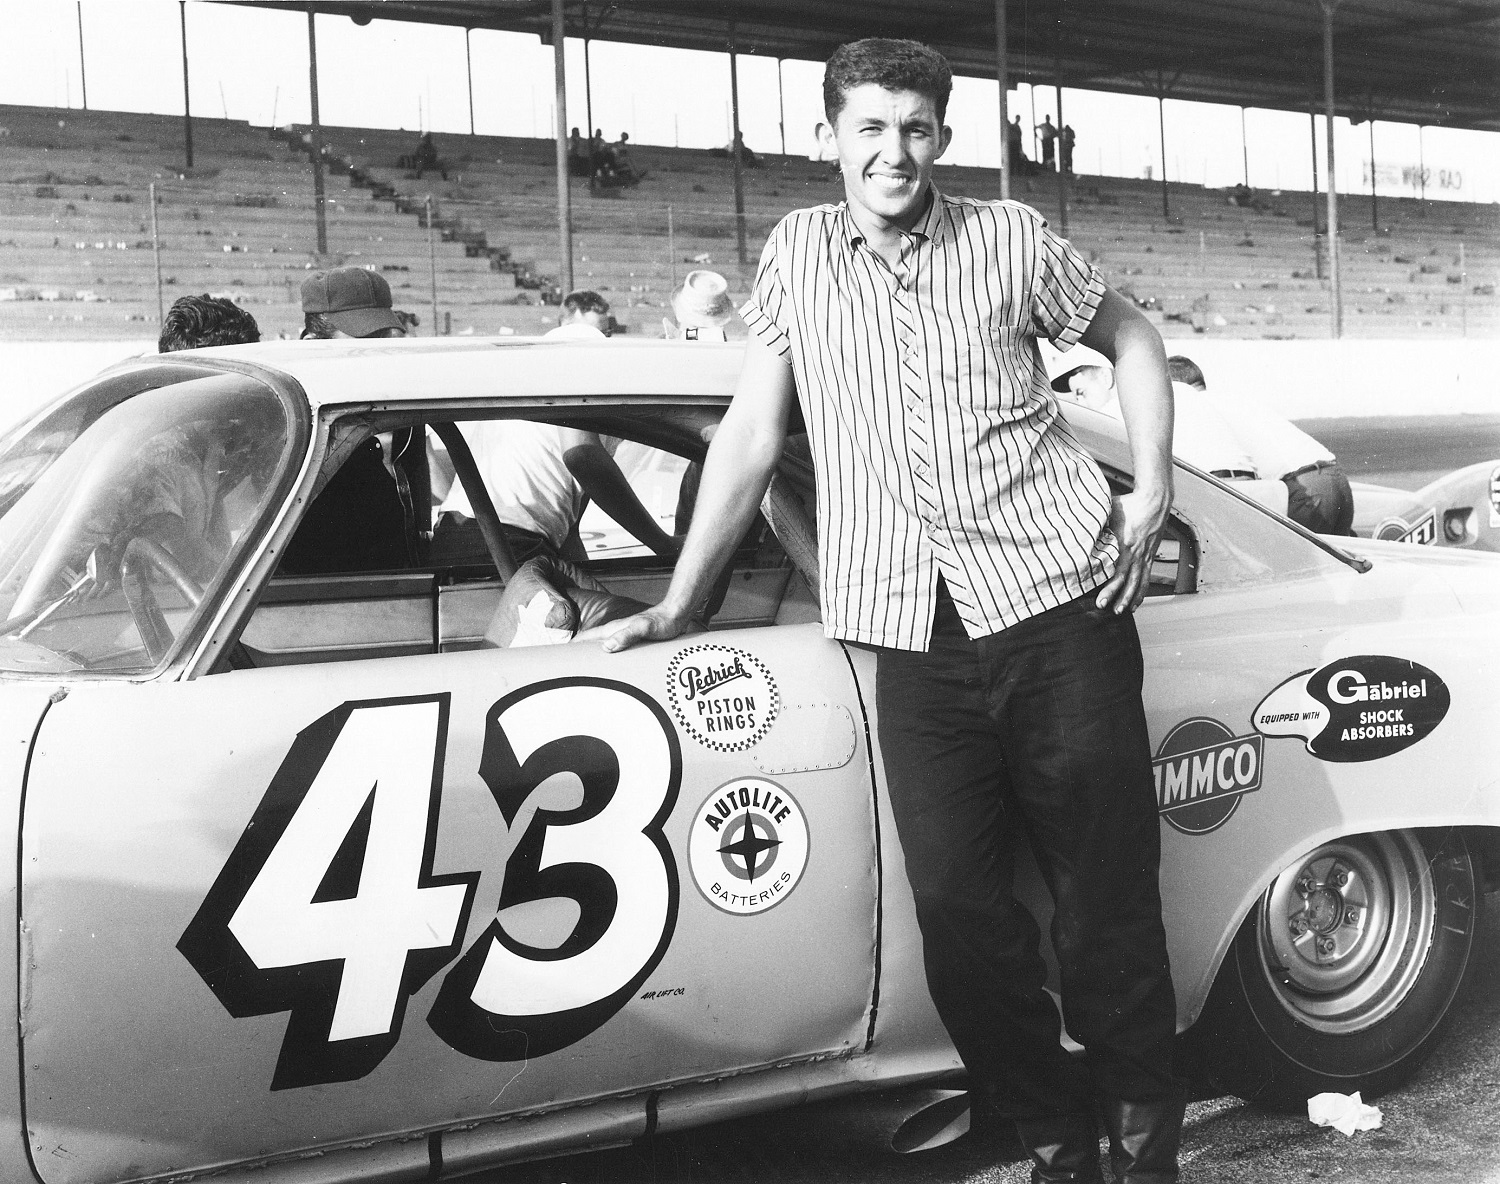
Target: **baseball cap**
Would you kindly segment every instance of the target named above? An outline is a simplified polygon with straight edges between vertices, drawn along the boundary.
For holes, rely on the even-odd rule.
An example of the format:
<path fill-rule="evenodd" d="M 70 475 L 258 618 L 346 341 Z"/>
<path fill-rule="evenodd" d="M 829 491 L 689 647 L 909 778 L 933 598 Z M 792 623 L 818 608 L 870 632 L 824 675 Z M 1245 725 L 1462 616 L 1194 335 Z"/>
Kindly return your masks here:
<path fill-rule="evenodd" d="M 1067 393 L 1069 389 L 1068 379 L 1077 370 L 1091 365 L 1112 369 L 1114 364 L 1101 353 L 1080 344 L 1062 352 L 1053 347 L 1044 351 L 1051 388 L 1060 393 Z"/>
<path fill-rule="evenodd" d="M 404 329 L 404 325 L 392 310 L 392 295 L 387 281 L 378 273 L 360 268 L 343 268 L 315 273 L 302 283 L 301 291 L 303 314 L 321 313 L 336 329 L 353 337 L 366 337 L 386 328 Z"/>

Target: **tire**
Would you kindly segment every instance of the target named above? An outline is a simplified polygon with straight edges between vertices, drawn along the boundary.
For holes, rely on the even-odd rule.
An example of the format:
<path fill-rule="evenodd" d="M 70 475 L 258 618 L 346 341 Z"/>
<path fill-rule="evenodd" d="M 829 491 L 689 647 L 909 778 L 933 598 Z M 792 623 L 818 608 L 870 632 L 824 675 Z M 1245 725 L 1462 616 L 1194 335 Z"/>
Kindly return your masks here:
<path fill-rule="evenodd" d="M 1376 1096 L 1407 1081 L 1438 1042 L 1442 1024 L 1466 970 L 1478 925 L 1480 881 L 1462 834 L 1451 830 L 1405 830 L 1339 838 L 1315 849 L 1281 873 L 1251 911 L 1238 932 L 1188 1042 L 1200 1073 L 1214 1089 L 1271 1108 L 1303 1112 L 1308 1097 L 1328 1091 Z"/>

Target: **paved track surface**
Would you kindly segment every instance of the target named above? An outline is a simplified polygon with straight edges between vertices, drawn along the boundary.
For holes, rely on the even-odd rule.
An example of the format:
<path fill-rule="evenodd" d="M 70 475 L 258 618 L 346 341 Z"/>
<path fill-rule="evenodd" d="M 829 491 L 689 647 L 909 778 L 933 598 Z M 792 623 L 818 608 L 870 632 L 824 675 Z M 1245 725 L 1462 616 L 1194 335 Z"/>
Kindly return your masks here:
<path fill-rule="evenodd" d="M 1457 416 L 1341 418 L 1298 420 L 1298 426 L 1322 442 L 1337 456 L 1342 469 L 1351 479 L 1369 481 L 1414 490 L 1445 474 L 1474 463 L 1500 458 L 1500 415 L 1465 415 Z"/>

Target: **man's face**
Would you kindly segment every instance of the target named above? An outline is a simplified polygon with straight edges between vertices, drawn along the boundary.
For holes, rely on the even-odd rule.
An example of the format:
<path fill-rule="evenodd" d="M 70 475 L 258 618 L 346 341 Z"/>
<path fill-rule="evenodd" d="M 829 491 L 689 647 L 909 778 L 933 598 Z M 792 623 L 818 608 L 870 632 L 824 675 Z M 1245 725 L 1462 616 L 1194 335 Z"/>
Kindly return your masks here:
<path fill-rule="evenodd" d="M 893 227 L 908 231 L 923 212 L 934 163 L 943 154 L 951 138 L 951 130 L 940 123 L 933 98 L 910 90 L 892 91 L 871 82 L 845 91 L 845 104 L 833 124 L 819 124 L 818 135 L 825 149 L 837 155 L 845 185 L 847 198 L 857 223 L 871 222 L 877 228 Z"/>
<path fill-rule="evenodd" d="M 1075 400 L 1098 411 L 1106 405 L 1113 394 L 1114 387 L 1113 372 L 1111 368 L 1095 365 L 1085 365 L 1077 368 L 1068 375 L 1069 390 Z"/>

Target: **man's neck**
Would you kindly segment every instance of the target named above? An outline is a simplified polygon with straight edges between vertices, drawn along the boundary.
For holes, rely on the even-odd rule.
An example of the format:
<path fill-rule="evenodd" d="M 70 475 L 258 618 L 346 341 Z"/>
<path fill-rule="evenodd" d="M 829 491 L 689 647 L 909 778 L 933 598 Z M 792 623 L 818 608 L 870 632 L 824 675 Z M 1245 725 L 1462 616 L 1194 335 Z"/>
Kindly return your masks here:
<path fill-rule="evenodd" d="M 933 190 L 929 187 L 924 200 L 916 205 L 914 211 L 898 219 L 892 220 L 881 218 L 851 202 L 847 203 L 851 218 L 869 247 L 888 262 L 894 264 L 899 257 L 904 239 L 925 216 L 933 199 Z"/>

